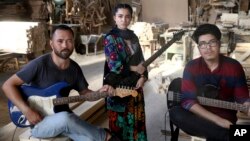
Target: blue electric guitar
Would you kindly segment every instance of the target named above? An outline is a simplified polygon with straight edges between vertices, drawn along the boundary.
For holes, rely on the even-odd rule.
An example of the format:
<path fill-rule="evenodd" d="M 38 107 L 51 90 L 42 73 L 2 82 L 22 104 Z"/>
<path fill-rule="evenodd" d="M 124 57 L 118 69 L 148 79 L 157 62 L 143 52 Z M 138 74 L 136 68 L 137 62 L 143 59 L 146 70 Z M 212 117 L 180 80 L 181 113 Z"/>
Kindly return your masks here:
<path fill-rule="evenodd" d="M 91 96 L 79 95 L 77 96 L 63 97 L 62 98 L 60 93 L 62 89 L 68 87 L 68 83 L 64 82 L 60 82 L 44 89 L 26 85 L 22 85 L 21 87 L 21 91 L 23 95 L 24 100 L 26 100 L 30 106 L 38 111 L 41 115 L 45 116 L 50 115 L 56 113 L 55 108 L 55 106 L 60 105 L 76 102 L 83 101 L 94 98 L 95 99 L 106 97 L 111 95 L 109 93 L 105 93 L 93 92 Z M 21 127 L 30 127 L 31 125 L 26 118 L 22 112 L 10 101 L 8 101 L 8 106 L 10 117 L 12 121 L 16 126 Z M 113 96 L 125 97 L 131 95 L 135 98 L 138 94 L 137 91 L 127 88 L 117 88 L 115 89 L 115 93 Z"/>

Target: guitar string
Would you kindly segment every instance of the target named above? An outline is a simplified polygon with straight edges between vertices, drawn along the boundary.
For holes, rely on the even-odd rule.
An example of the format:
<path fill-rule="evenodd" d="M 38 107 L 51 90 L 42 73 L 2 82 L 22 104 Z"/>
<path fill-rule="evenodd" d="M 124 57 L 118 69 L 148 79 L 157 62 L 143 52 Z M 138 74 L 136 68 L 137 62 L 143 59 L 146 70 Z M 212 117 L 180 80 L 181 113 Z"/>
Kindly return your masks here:
<path fill-rule="evenodd" d="M 97 92 L 93 92 L 93 95 L 87 96 L 80 95 L 80 98 L 81 99 L 95 99 L 99 98 L 97 99 L 102 98 L 108 96 L 110 96 L 110 94 L 108 93 L 103 92 L 101 93 Z M 65 102 L 66 100 L 67 102 L 68 103 L 73 102 L 78 100 L 79 98 L 78 98 L 79 96 L 71 96 L 69 100 L 68 98 L 70 97 L 63 97 L 56 99 L 58 100 L 52 100 L 55 102 L 52 102 L 56 105 L 59 105 Z M 126 96 L 129 94 L 125 94 L 125 93 L 129 93 L 130 96 L 131 94 L 132 95 L 131 93 L 134 93 L 134 89 L 133 91 L 132 88 L 128 87 L 118 87 L 120 88 L 116 89 L 117 92 L 118 90 L 119 94 L 120 92 L 122 97 Z M 111 96 L 115 96 L 116 96 L 115 94 Z"/>
<path fill-rule="evenodd" d="M 227 101 L 224 102 L 227 104 L 223 104 L 227 107 L 230 108 L 234 108 L 234 107 L 238 109 L 242 109 L 240 108 L 245 109 L 246 109 L 246 110 L 250 108 L 250 106 L 245 105 L 237 103 L 231 103 Z M 173 101 L 175 98 L 177 102 L 180 102 L 182 98 L 182 96 L 178 93 L 173 93 L 171 92 L 173 96 L 172 97 Z M 218 99 L 210 99 L 205 97 L 200 97 L 204 100 L 201 101 L 205 102 L 204 99 L 208 100 L 212 103 L 214 103 L 217 101 L 215 100 L 218 100 L 217 102 L 222 103 L 221 102 L 223 101 L 220 101 Z"/>
<path fill-rule="evenodd" d="M 15 126 L 14 132 L 12 136 L 12 139 L 10 140 L 14 141 L 14 137 L 17 129 L 17 126 Z"/>

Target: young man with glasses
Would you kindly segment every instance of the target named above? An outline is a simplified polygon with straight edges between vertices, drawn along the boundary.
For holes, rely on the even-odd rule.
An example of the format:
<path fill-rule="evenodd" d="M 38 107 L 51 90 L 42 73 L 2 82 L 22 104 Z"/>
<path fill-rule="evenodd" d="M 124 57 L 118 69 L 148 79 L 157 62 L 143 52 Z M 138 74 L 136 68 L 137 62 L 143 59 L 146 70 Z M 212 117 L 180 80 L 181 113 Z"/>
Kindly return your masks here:
<path fill-rule="evenodd" d="M 237 111 L 202 105 L 198 99 L 197 101 L 197 96 L 204 96 L 209 98 L 213 98 L 224 101 L 237 102 L 246 105 L 250 105 L 249 91 L 247 86 L 245 74 L 241 65 L 238 61 L 220 54 L 220 45 L 221 33 L 217 26 L 210 24 L 202 24 L 194 32 L 192 38 L 198 45 L 198 49 L 200 53 L 200 57 L 189 62 L 185 67 L 181 84 L 181 95 L 182 93 L 181 106 L 172 107 L 170 111 L 170 120 L 181 129 L 188 134 L 195 136 L 203 137 L 207 139 L 207 141 L 229 141 L 229 129 L 230 125 L 235 124 L 237 120 L 236 115 Z M 247 113 L 249 117 L 250 115 L 249 109 Z"/>

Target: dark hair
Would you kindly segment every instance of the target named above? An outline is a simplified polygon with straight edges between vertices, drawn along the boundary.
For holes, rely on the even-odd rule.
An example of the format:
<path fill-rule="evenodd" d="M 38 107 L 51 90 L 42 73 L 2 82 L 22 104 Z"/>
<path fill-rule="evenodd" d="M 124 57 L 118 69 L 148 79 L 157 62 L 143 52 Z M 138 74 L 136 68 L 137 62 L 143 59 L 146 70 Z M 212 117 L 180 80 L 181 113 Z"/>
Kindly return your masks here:
<path fill-rule="evenodd" d="M 117 4 L 115 8 L 113 10 L 113 15 L 114 17 L 117 12 L 119 8 L 120 9 L 123 8 L 124 9 L 128 9 L 128 10 L 130 13 L 132 17 L 133 11 L 132 7 L 128 4 L 122 3 L 118 3 L 120 4 Z"/>
<path fill-rule="evenodd" d="M 69 26 L 65 25 L 61 24 L 63 25 L 54 26 L 52 30 L 52 34 L 51 38 L 52 38 L 56 30 L 65 30 L 71 32 L 73 37 L 74 37 L 74 32 L 73 31 Z"/>
<path fill-rule="evenodd" d="M 192 39 L 197 43 L 198 43 L 199 38 L 201 35 L 210 34 L 216 37 L 216 39 L 220 41 L 221 37 L 221 32 L 219 28 L 215 25 L 211 24 L 203 24 L 199 26 L 198 26 L 196 30 L 194 32 L 192 36 Z"/>

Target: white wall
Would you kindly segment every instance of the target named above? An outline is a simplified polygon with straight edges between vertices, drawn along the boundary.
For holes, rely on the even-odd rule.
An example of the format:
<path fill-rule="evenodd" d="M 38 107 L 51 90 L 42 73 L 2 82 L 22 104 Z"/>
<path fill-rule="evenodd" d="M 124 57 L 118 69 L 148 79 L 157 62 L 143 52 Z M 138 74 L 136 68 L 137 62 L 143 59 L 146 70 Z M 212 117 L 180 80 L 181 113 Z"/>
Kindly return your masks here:
<path fill-rule="evenodd" d="M 171 26 L 173 26 L 182 22 L 187 21 L 188 21 L 188 0 L 141 0 L 142 4 L 142 19 L 143 21 L 152 23 L 153 22 L 163 22 L 167 23 Z"/>
<path fill-rule="evenodd" d="M 28 46 L 28 42 L 27 32 L 26 30 L 30 29 L 30 28 L 38 25 L 38 23 L 36 22 L 0 22 L 0 51 L 7 52 L 17 53 L 26 54 L 27 52 Z"/>

